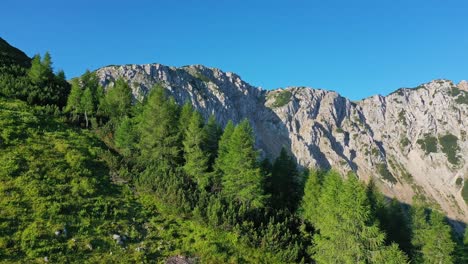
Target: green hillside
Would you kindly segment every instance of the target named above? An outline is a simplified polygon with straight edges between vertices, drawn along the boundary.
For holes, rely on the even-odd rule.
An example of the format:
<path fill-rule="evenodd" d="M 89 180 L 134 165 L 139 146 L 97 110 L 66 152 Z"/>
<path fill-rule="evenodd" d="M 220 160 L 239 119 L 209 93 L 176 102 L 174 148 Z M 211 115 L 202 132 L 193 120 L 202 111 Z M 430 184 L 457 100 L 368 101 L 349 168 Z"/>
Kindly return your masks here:
<path fill-rule="evenodd" d="M 24 67 L 29 67 L 31 63 L 31 59 L 22 51 L 12 46 L 2 38 L 0 36 L 0 65 L 4 65 L 8 66 L 13 65 L 18 65 Z"/>
<path fill-rule="evenodd" d="M 346 178 L 333 171 L 308 170 L 300 171 L 293 157 L 284 148 L 274 161 L 260 160 L 260 153 L 255 147 L 255 135 L 248 119 L 236 124 L 229 122 L 225 128 L 219 127 L 213 115 L 206 121 L 189 103 L 179 106 L 161 84 L 155 85 L 143 103 L 133 103 L 131 88 L 122 78 L 107 92 L 100 86 L 96 74 L 89 71 L 67 84 L 63 72 L 52 72 L 50 54 L 35 56 L 30 66 L 4 65 L 0 77 L 0 263 L 164 263 L 168 258 L 175 257 L 191 263 L 410 263 L 463 263 L 467 246 L 451 229 L 443 215 L 423 204 L 415 204 L 409 210 L 396 201 L 388 202 L 372 183 L 364 184 L 351 172 Z M 7 53 L 15 58 L 16 49 L 6 48 Z"/>

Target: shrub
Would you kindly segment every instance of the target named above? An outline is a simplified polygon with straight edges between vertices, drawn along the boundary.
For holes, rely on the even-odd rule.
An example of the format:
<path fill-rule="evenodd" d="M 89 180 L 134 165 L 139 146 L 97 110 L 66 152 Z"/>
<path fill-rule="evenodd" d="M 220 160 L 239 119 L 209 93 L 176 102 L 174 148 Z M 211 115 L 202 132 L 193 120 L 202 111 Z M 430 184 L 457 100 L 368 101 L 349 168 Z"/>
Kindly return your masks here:
<path fill-rule="evenodd" d="M 424 149 L 425 154 L 427 155 L 430 153 L 435 153 L 438 151 L 438 147 L 437 138 L 426 133 L 423 139 L 418 139 L 417 142 L 420 146 L 423 151 Z"/>
<path fill-rule="evenodd" d="M 406 137 L 402 137 L 400 141 L 401 146 L 404 148 L 410 144 L 410 140 Z"/>
<path fill-rule="evenodd" d="M 463 189 L 462 190 L 462 196 L 466 204 L 467 203 L 468 205 L 468 186 L 465 182 Z"/>
<path fill-rule="evenodd" d="M 275 101 L 272 105 L 274 107 L 281 107 L 289 103 L 290 100 L 292 96 L 292 94 L 291 92 L 286 90 L 287 91 L 281 91 L 276 94 Z"/>
<path fill-rule="evenodd" d="M 457 153 L 459 149 L 458 142 L 458 138 L 452 134 L 448 134 L 441 137 L 439 137 L 439 142 L 442 148 L 442 152 L 444 152 L 447 157 L 447 159 L 450 163 L 455 165 L 459 163 L 459 158 L 457 154 Z"/>
<path fill-rule="evenodd" d="M 381 174 L 384 179 L 394 184 L 398 182 L 397 181 L 395 177 L 393 175 L 388 169 L 387 165 L 383 163 L 377 165 L 378 172 Z"/>

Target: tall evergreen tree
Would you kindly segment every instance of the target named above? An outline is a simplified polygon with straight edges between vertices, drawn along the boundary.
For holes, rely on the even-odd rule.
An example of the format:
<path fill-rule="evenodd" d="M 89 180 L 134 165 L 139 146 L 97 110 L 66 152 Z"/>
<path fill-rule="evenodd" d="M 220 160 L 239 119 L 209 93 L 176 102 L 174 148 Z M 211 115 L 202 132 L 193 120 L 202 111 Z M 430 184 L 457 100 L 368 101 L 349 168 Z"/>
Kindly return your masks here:
<path fill-rule="evenodd" d="M 455 244 L 451 237 L 451 230 L 447 223 L 445 223 L 445 219 L 443 215 L 435 211 L 427 213 L 421 205 L 416 204 L 412 210 L 412 224 L 413 236 L 412 243 L 415 251 L 413 255 L 416 263 L 454 263 L 453 255 L 455 248 Z"/>
<path fill-rule="evenodd" d="M 182 140 L 184 139 L 187 133 L 188 128 L 191 120 L 192 115 L 194 112 L 194 110 L 192 104 L 189 102 L 185 102 L 180 111 L 179 122 L 179 129 L 181 136 Z"/>
<path fill-rule="evenodd" d="M 271 177 L 269 179 L 269 191 L 271 195 L 271 202 L 274 208 L 281 209 L 286 208 L 292 212 L 296 209 L 297 204 L 299 196 L 298 183 L 298 173 L 297 166 L 295 162 L 292 157 L 288 154 L 284 146 L 281 150 L 280 154 L 275 161 L 273 165 Z"/>
<path fill-rule="evenodd" d="M 210 179 L 208 171 L 208 155 L 203 151 L 202 146 L 206 138 L 205 131 L 203 128 L 203 119 L 201 115 L 197 112 L 193 112 L 189 121 L 187 129 L 186 129 L 183 143 L 185 164 L 183 168 L 188 175 L 195 179 L 200 189 L 205 189 L 209 184 Z"/>
<path fill-rule="evenodd" d="M 254 140 L 253 131 L 248 120 L 244 120 L 235 128 L 228 141 L 225 158 L 222 165 L 223 176 L 222 177 L 222 195 L 229 201 L 235 201 L 240 203 L 249 208 L 259 208 L 264 206 L 265 202 L 265 197 L 263 188 L 264 182 L 258 162 L 258 153 L 254 147 Z"/>
<path fill-rule="evenodd" d="M 214 174 L 215 178 L 214 179 L 214 191 L 219 191 L 221 187 L 221 178 L 229 164 L 228 154 L 230 141 L 235 128 L 233 121 L 229 120 L 218 143 L 218 154 L 214 166 L 215 173 Z"/>
<path fill-rule="evenodd" d="M 304 195 L 301 204 L 301 208 L 300 210 L 303 218 L 310 222 L 311 224 L 315 225 L 318 217 L 320 216 L 320 212 L 317 211 L 319 203 L 319 198 L 321 193 L 322 175 L 321 171 L 314 170 L 310 170 L 307 179 L 304 189 Z"/>
<path fill-rule="evenodd" d="M 132 91 L 130 87 L 126 81 L 122 79 L 117 79 L 113 87 L 109 89 L 104 98 L 102 103 L 101 108 L 105 114 L 109 115 L 111 122 L 116 126 L 122 118 L 129 115 L 132 103 Z"/>
<path fill-rule="evenodd" d="M 370 206 L 366 193 L 365 187 L 360 183 L 356 177 L 351 176 L 344 182 L 337 173 L 331 172 L 326 175 L 324 181 L 317 210 L 321 215 L 315 219 L 315 226 L 319 231 L 314 237 L 313 256 L 317 263 L 378 263 L 376 257 L 391 253 L 394 254 L 389 247 L 384 246 L 385 234 L 381 232 L 372 217 Z M 404 256 L 403 252 L 397 251 L 398 256 Z"/>
<path fill-rule="evenodd" d="M 81 103 L 82 90 L 79 83 L 79 79 L 73 79 L 72 82 L 71 91 L 69 96 L 68 97 L 67 104 L 64 111 L 72 113 L 74 117 L 76 117 L 82 112 Z"/>
<path fill-rule="evenodd" d="M 218 154 L 218 143 L 222 134 L 222 130 L 216 121 L 214 115 L 211 115 L 208 120 L 205 126 L 204 127 L 204 132 L 206 135 L 206 139 L 204 143 L 203 147 L 205 151 L 208 155 L 208 166 L 210 171 L 213 171 L 214 167 L 214 162 Z"/>
<path fill-rule="evenodd" d="M 70 85 L 65 79 L 64 71 L 59 71 L 56 76 L 53 71 L 51 57 L 47 51 L 42 60 L 40 55 L 34 56 L 31 62 L 31 68 L 28 70 L 27 75 L 30 83 L 23 91 L 25 99 L 31 104 L 39 104 L 41 105 L 54 104 L 62 108 L 67 102 L 67 98 L 70 91 Z"/>
<path fill-rule="evenodd" d="M 165 170 L 175 166 L 179 163 L 179 157 L 181 149 L 179 140 L 178 121 L 178 106 L 172 98 L 168 100 L 164 88 L 160 85 L 155 85 L 150 94 L 144 107 L 142 115 L 140 119 L 141 121 L 138 128 L 140 135 L 140 139 L 139 146 L 141 150 L 142 162 L 155 164 Z"/>
<path fill-rule="evenodd" d="M 32 60 L 31 63 L 31 67 L 28 72 L 28 75 L 32 83 L 38 85 L 45 85 L 46 83 L 50 78 L 53 73 L 52 71 L 50 54 L 47 52 L 42 60 L 40 55 L 35 55 Z"/>
<path fill-rule="evenodd" d="M 124 117 L 117 128 L 115 132 L 114 140 L 116 145 L 119 149 L 121 154 L 126 157 L 133 156 L 137 155 L 132 155 L 136 150 L 136 145 L 138 140 L 138 136 L 135 126 L 134 122 L 134 118 Z"/>

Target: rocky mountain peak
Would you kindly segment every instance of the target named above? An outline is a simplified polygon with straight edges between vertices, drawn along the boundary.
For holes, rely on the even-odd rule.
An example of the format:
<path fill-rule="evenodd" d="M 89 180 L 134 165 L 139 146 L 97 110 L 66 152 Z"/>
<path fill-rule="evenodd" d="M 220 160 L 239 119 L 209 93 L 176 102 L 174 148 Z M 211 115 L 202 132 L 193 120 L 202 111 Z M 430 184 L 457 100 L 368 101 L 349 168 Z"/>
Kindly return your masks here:
<path fill-rule="evenodd" d="M 435 80 L 413 88 L 401 88 L 386 96 L 375 95 L 354 103 L 336 92 L 306 87 L 289 87 L 265 91 L 244 81 L 236 74 L 200 65 L 193 65 L 176 68 L 158 64 L 107 66 L 96 71 L 102 84 L 109 89 L 117 78 L 124 78 L 131 85 L 135 98 L 141 100 L 157 82 L 165 87 L 178 103 L 190 102 L 206 118 L 213 113 L 221 126 L 232 120 L 236 123 L 246 118 L 250 121 L 256 133 L 256 144 L 264 156 L 275 159 L 283 145 L 292 153 L 301 167 L 333 168 L 345 174 L 351 171 L 355 173 L 363 180 L 375 179 L 379 188 L 389 197 L 397 197 L 401 202 L 411 203 L 415 197 L 443 210 L 450 217 L 464 222 L 468 222 L 468 208 L 461 193 L 468 174 L 468 143 L 466 137 L 468 129 L 468 103 L 467 82 L 463 81 L 456 85 L 451 80 Z"/>

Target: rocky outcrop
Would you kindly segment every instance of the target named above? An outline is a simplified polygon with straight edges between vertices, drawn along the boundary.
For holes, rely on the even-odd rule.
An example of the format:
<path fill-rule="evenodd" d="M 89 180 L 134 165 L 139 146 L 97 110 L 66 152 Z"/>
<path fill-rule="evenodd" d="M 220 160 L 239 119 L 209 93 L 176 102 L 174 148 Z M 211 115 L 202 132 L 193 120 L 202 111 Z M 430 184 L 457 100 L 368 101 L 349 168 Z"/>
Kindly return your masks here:
<path fill-rule="evenodd" d="M 198 65 L 177 68 L 156 64 L 139 65 L 109 66 L 96 70 L 101 82 L 109 90 L 117 78 L 123 78 L 128 81 L 137 100 L 141 100 L 155 84 L 163 85 L 180 104 L 188 101 L 207 118 L 210 114 L 214 114 L 218 122 L 224 126 L 230 119 L 237 123 L 245 118 L 249 119 L 257 135 L 256 142 L 263 155 L 274 159 L 283 146 L 290 150 L 301 167 L 335 168 L 344 174 L 353 171 L 363 180 L 376 179 L 377 184 L 385 194 L 410 204 L 414 197 L 423 199 L 446 212 L 449 217 L 464 222 L 468 222 L 468 208 L 461 194 L 461 189 L 467 177 L 468 165 L 468 144 L 466 138 L 468 127 L 468 96 L 467 83 L 462 81 L 457 85 L 447 80 L 437 80 L 411 89 L 407 88 L 400 89 L 387 96 L 373 96 L 357 102 L 353 102 L 332 91 L 301 87 L 291 87 L 269 91 L 262 90 L 245 82 L 236 74 Z"/>

